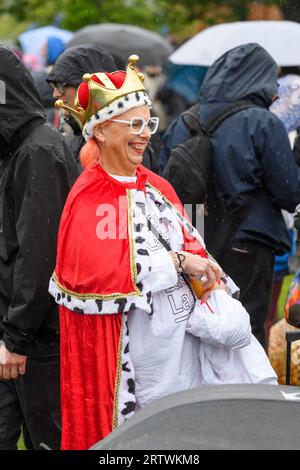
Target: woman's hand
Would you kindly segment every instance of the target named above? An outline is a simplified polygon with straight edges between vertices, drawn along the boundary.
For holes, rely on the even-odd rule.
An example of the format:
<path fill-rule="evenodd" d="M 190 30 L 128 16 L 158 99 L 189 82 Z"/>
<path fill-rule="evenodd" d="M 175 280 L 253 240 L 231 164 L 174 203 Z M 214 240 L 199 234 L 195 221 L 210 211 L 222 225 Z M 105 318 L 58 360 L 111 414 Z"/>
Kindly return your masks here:
<path fill-rule="evenodd" d="M 206 291 L 205 292 L 201 298 L 202 303 L 203 302 L 206 302 L 210 296 L 211 293 L 215 290 L 224 290 L 228 295 L 229 291 L 229 290 L 226 284 L 222 281 L 221 281 L 219 285 L 216 285 Z"/>
<path fill-rule="evenodd" d="M 179 252 L 179 253 L 184 255 L 185 257 L 181 264 L 184 272 L 188 274 L 191 279 L 197 279 L 201 281 L 204 289 L 205 290 L 213 288 L 216 284 L 219 285 L 221 281 L 221 270 L 214 262 L 209 259 L 183 251 Z"/>

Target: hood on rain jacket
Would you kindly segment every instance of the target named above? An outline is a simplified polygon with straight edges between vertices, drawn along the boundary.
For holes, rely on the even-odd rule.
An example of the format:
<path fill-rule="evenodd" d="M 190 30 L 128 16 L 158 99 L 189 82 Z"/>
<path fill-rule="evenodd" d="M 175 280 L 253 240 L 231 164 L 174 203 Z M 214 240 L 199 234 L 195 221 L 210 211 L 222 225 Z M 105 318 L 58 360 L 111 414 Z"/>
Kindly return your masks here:
<path fill-rule="evenodd" d="M 14 53 L 1 45 L 0 50 L 0 336 L 9 350 L 26 355 L 46 355 L 53 352 L 53 347 L 58 331 L 58 316 L 56 306 L 48 292 L 49 279 L 55 265 L 57 232 L 61 214 L 67 195 L 77 176 L 76 165 L 66 146 L 60 133 L 54 129 L 52 125 L 46 122 L 39 96 L 29 73 Z"/>
<path fill-rule="evenodd" d="M 233 49 L 218 59 L 208 70 L 201 88 L 199 112 L 200 121 L 206 127 L 215 115 L 216 116 L 237 102 L 249 102 L 255 105 L 229 117 L 217 128 L 211 139 L 213 151 L 213 162 L 218 185 L 222 193 L 227 210 L 232 214 L 237 214 L 242 211 L 244 215 L 231 239 L 259 241 L 273 248 L 276 252 L 281 253 L 290 249 L 290 239 L 281 213 L 281 209 L 293 212 L 300 199 L 300 168 L 296 165 L 285 128 L 282 122 L 268 109 L 277 93 L 277 65 L 270 55 L 259 44 L 247 44 Z M 187 129 L 180 117 L 168 131 L 164 139 L 169 149 L 188 138 Z M 219 228 L 221 237 L 222 230 L 215 221 L 215 234 Z M 210 241 L 206 239 L 207 247 L 210 251 Z"/>

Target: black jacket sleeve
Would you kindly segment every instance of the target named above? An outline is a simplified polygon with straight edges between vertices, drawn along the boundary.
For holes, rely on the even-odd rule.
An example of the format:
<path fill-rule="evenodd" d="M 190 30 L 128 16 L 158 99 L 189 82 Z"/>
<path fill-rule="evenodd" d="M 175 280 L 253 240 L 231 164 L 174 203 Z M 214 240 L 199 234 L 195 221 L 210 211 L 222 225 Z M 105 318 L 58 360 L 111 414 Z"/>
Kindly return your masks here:
<path fill-rule="evenodd" d="M 296 139 L 294 144 L 293 151 L 295 159 L 296 162 L 299 167 L 300 165 L 300 134 L 299 134 Z"/>
<path fill-rule="evenodd" d="M 22 354 L 26 354 L 32 342 L 36 340 L 41 330 L 47 322 L 55 307 L 52 299 L 48 292 L 49 280 L 55 266 L 57 233 L 61 214 L 72 180 L 66 162 L 63 146 L 54 144 L 46 145 L 36 144 L 27 148 L 22 148 L 17 158 L 14 174 L 14 185 L 15 213 L 11 215 L 15 220 L 15 225 L 18 248 L 15 254 L 11 303 L 6 316 L 2 325 L 4 332 L 3 339 L 8 349 Z"/>

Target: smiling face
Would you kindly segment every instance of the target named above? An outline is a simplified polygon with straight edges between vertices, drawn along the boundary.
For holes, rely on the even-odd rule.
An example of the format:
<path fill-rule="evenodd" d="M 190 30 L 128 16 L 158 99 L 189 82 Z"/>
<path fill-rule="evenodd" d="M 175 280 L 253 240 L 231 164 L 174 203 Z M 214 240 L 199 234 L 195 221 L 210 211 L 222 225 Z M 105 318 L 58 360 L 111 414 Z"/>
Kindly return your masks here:
<path fill-rule="evenodd" d="M 151 134 L 146 125 L 142 134 L 138 135 L 134 135 L 130 133 L 130 124 L 108 121 L 94 128 L 94 134 L 99 146 L 101 155 L 101 164 L 105 171 L 113 175 L 128 176 L 135 175 L 137 167 L 141 162 Z M 129 121 L 133 118 L 143 118 L 148 122 L 150 115 L 149 106 L 145 105 L 130 110 L 114 118 Z"/>

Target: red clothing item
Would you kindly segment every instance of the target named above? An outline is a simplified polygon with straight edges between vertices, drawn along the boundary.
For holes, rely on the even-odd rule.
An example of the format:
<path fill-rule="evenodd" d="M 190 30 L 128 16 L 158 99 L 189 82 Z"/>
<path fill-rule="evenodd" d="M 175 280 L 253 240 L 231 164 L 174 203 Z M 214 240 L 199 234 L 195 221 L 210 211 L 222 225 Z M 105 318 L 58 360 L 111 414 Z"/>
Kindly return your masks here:
<path fill-rule="evenodd" d="M 129 334 L 125 313 L 138 307 L 151 315 L 151 285 L 145 290 L 143 283 L 138 281 L 140 275 L 147 277 L 141 263 L 137 264 L 137 253 L 145 257 L 146 247 L 140 233 L 131 188 L 145 198 L 144 193 L 152 189 L 161 195 L 166 206 L 175 207 L 182 221 L 185 214 L 176 193 L 167 181 L 141 166 L 137 170 L 137 183 L 121 183 L 110 176 L 98 165 L 90 170 L 85 170 L 75 183 L 68 197 L 62 216 L 58 237 L 57 262 L 50 289 L 60 307 L 61 357 L 62 435 L 62 449 L 86 449 L 103 438 L 124 420 L 129 418 L 135 411 L 134 373 L 129 352 Z M 109 211 L 116 215 L 112 225 L 117 236 L 101 238 L 97 232 L 104 208 L 109 206 Z M 184 236 L 185 249 L 207 257 L 205 250 L 192 236 L 193 230 L 186 219 L 181 229 Z M 147 226 L 145 217 L 142 225 Z"/>
<path fill-rule="evenodd" d="M 158 189 L 176 208 L 181 214 L 185 215 L 183 208 L 173 188 L 167 181 L 141 166 L 137 169 L 137 183 L 120 183 L 106 173 L 98 164 L 92 170 L 85 170 L 75 183 L 68 197 L 62 216 L 58 237 L 57 260 L 55 271 L 56 280 L 68 294 L 76 296 L 93 297 L 93 293 L 104 298 L 117 293 L 127 295 L 140 295 L 131 271 L 131 256 L 128 232 L 127 189 L 145 189 L 146 181 Z M 111 206 L 115 212 L 115 228 L 116 236 L 100 239 L 97 235 L 97 227 L 100 221 L 99 212 L 100 205 Z M 191 244 L 184 249 L 206 256 L 206 252 L 189 234 L 184 233 L 186 244 Z M 120 205 L 120 198 L 124 199 Z"/>
<path fill-rule="evenodd" d="M 113 421 L 115 397 L 115 391 L 118 362 L 118 356 L 122 318 L 122 314 L 112 315 L 80 315 L 60 306 L 61 354 L 61 386 L 62 408 L 62 450 L 82 450 L 87 449 L 110 433 L 113 428 Z"/>

